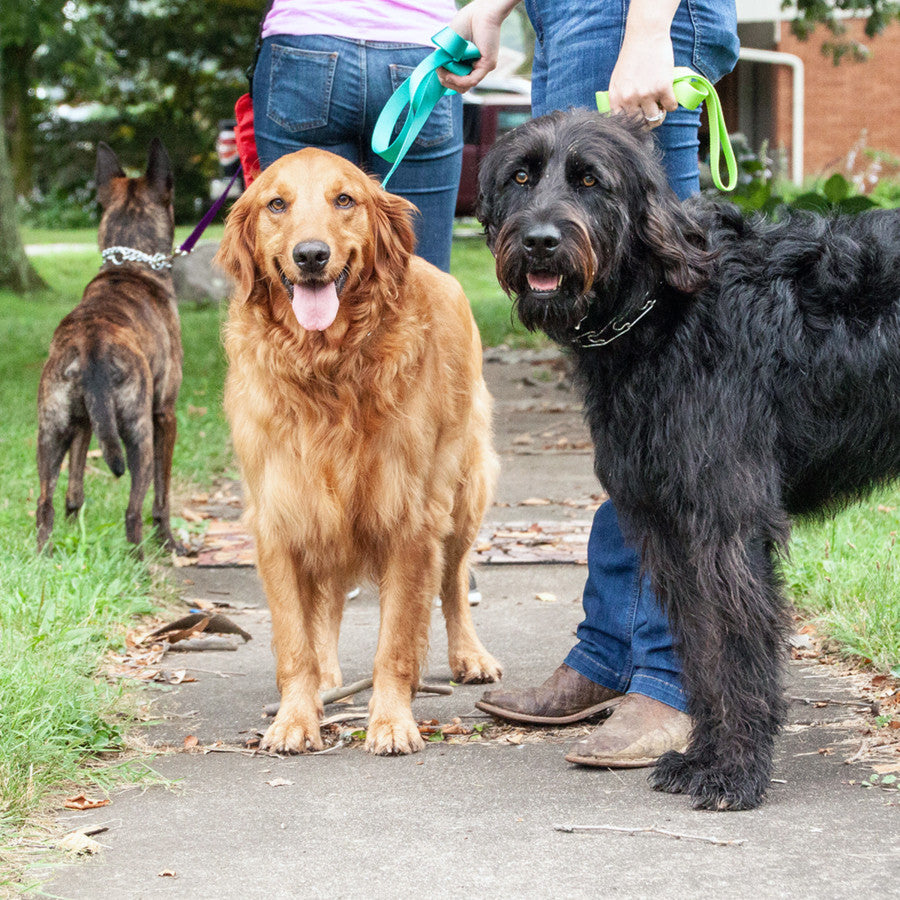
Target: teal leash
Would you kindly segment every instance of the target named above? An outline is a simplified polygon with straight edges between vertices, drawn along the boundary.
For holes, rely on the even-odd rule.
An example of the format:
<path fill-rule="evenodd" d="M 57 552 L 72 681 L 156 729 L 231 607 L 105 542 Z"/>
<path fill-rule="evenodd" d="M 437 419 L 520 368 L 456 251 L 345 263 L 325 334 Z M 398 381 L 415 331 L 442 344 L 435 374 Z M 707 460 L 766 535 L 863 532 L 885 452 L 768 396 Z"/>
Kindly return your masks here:
<path fill-rule="evenodd" d="M 372 150 L 393 165 L 381 183 L 385 186 L 407 153 L 433 110 L 442 97 L 456 92 L 443 86 L 438 79 L 437 69 L 444 68 L 456 75 L 465 76 L 471 71 L 473 61 L 480 58 L 480 53 L 473 43 L 464 39 L 447 26 L 430 39 L 438 48 L 421 62 L 391 96 L 379 115 L 371 139 Z M 395 126 L 405 111 L 406 117 L 397 137 L 391 140 Z"/>

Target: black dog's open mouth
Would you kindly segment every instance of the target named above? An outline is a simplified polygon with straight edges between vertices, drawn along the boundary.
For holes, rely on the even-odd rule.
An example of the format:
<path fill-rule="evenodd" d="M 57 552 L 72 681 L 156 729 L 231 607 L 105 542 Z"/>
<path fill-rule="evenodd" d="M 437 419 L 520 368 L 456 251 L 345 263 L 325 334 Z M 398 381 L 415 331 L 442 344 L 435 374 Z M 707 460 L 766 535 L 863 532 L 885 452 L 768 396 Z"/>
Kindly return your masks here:
<path fill-rule="evenodd" d="M 560 288 L 563 279 L 561 275 L 545 271 L 528 271 L 526 274 L 526 281 L 531 292 L 537 295 L 549 295 L 554 293 Z"/>
<path fill-rule="evenodd" d="M 340 296 L 348 278 L 348 268 L 344 269 L 334 281 L 316 280 L 291 281 L 279 265 L 278 270 L 282 282 L 288 294 L 288 298 L 295 316 L 301 327 L 308 331 L 324 331 L 333 323 L 339 310 Z"/>

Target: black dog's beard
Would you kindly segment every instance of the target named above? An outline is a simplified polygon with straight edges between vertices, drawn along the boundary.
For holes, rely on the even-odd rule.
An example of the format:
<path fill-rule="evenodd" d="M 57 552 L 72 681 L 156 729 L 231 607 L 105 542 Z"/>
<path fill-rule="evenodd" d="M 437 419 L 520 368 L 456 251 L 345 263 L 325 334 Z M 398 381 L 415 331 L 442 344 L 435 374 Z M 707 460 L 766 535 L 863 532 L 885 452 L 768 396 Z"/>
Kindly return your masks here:
<path fill-rule="evenodd" d="M 531 331 L 540 330 L 555 340 L 565 341 L 572 330 L 584 317 L 594 296 L 593 287 L 600 273 L 597 253 L 592 245 L 587 225 L 570 209 L 570 216 L 560 223 L 561 240 L 557 249 L 549 258 L 538 261 L 531 260 L 523 247 L 522 236 L 528 226 L 525 216 L 512 216 L 498 232 L 494 247 L 498 280 L 505 291 L 514 298 L 514 308 L 522 324 Z M 528 273 L 559 277 L 559 282 L 555 290 L 536 290 L 529 285 Z"/>

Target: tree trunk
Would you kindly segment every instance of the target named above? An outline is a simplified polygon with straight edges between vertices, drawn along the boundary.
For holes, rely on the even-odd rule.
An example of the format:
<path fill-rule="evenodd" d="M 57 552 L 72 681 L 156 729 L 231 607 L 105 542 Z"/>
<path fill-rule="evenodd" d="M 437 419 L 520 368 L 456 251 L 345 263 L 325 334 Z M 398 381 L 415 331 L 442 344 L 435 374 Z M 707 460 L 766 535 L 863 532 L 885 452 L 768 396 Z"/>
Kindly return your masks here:
<path fill-rule="evenodd" d="M 0 288 L 8 288 L 19 294 L 47 287 L 32 267 L 25 253 L 18 227 L 15 192 L 10 162 L 7 150 L 5 129 L 0 126 Z M 2 117 L 2 77 L 0 77 L 0 120 Z"/>
<path fill-rule="evenodd" d="M 19 195 L 28 195 L 32 187 L 33 163 L 33 136 L 34 100 L 29 88 L 31 84 L 31 62 L 37 46 L 15 45 L 4 46 L 0 51 L 2 55 L 4 114 L 3 121 L 6 129 L 7 147 L 15 192 Z"/>

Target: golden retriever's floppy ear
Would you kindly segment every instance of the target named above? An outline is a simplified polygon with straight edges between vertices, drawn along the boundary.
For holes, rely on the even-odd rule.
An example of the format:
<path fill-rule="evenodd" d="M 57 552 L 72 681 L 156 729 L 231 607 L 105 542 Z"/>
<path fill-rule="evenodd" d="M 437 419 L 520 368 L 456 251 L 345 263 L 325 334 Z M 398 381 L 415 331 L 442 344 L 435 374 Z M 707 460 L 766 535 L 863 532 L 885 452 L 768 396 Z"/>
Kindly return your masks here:
<path fill-rule="evenodd" d="M 373 266 L 375 275 L 390 278 L 398 277 L 404 271 L 415 246 L 415 235 L 412 224 L 412 216 L 416 211 L 416 207 L 404 198 L 386 191 L 378 186 L 373 186 L 371 197 L 372 226 L 374 242 L 374 255 Z"/>
<path fill-rule="evenodd" d="M 250 188 L 236 201 L 227 217 L 223 239 L 214 260 L 236 283 L 235 301 L 242 303 L 247 301 L 250 297 L 257 279 L 257 269 L 254 254 L 256 238 L 257 219 L 255 215 L 254 191 Z"/>

